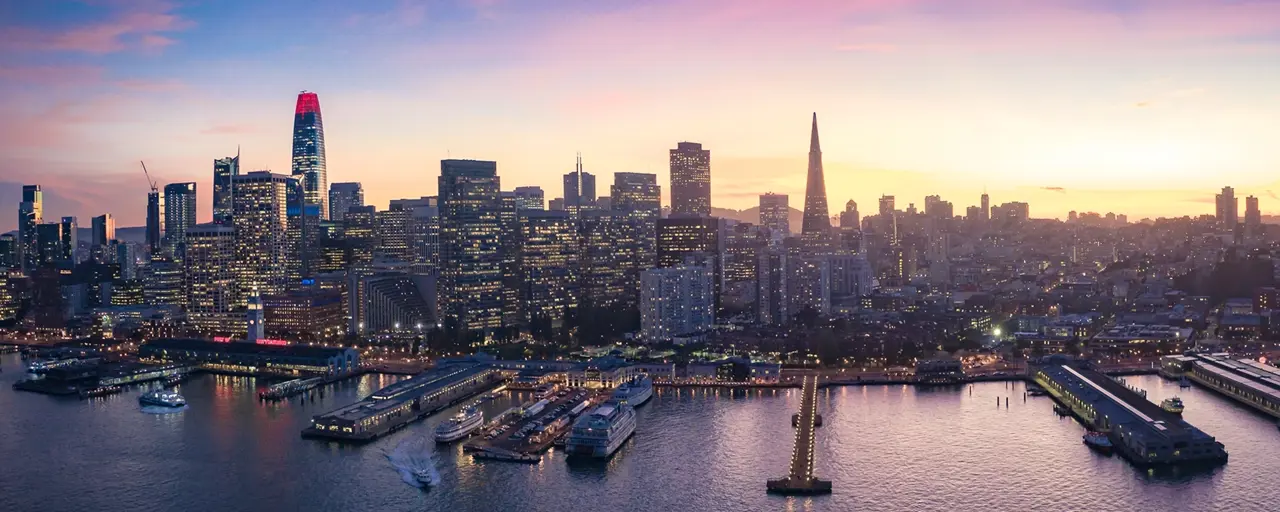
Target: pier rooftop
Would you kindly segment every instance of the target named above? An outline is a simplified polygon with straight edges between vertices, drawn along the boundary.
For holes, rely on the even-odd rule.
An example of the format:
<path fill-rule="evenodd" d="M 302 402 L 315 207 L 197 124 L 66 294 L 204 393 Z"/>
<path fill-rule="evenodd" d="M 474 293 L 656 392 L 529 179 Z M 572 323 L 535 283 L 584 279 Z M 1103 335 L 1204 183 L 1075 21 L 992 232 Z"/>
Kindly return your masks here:
<path fill-rule="evenodd" d="M 401 427 L 407 423 L 426 416 L 476 393 L 497 380 L 499 371 L 484 364 L 455 364 L 433 370 L 380 389 L 363 400 L 314 417 L 312 426 L 304 430 L 304 436 L 317 436 L 360 441 L 366 441 Z"/>
<path fill-rule="evenodd" d="M 1226 354 L 1194 354 L 1185 356 L 1167 356 L 1162 362 L 1162 367 L 1179 369 L 1186 375 L 1197 382 L 1268 414 L 1280 418 L 1280 368 L 1248 359 L 1232 359 Z"/>
<path fill-rule="evenodd" d="M 1227 456 L 1224 446 L 1211 436 L 1186 422 L 1178 415 L 1166 411 L 1135 390 L 1095 370 L 1073 364 L 1050 364 L 1036 369 L 1036 378 L 1054 397 L 1068 406 L 1093 429 L 1106 432 L 1123 455 L 1135 463 L 1143 465 L 1226 462 Z"/>

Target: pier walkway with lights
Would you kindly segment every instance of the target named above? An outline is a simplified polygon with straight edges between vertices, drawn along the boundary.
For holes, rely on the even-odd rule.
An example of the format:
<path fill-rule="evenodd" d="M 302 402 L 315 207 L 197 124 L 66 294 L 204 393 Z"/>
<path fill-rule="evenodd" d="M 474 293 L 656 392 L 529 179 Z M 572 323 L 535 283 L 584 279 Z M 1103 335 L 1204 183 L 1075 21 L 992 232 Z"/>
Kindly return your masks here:
<path fill-rule="evenodd" d="M 818 479 L 813 476 L 814 462 L 815 432 L 822 421 L 816 410 L 817 402 L 818 375 L 804 375 L 801 380 L 802 399 L 800 412 L 792 419 L 796 430 L 795 442 L 789 475 L 785 478 L 767 481 L 767 492 L 778 494 L 829 494 L 832 490 L 831 482 Z"/>

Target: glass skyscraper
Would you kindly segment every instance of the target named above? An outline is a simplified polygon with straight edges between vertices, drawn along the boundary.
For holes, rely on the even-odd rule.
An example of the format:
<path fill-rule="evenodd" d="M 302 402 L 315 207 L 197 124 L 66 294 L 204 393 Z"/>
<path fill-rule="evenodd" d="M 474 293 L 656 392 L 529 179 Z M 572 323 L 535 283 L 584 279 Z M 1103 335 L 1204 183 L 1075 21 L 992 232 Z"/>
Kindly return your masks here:
<path fill-rule="evenodd" d="M 196 225 L 196 183 L 192 182 L 185 183 L 172 183 L 164 186 L 164 233 L 165 245 L 181 260 L 181 249 L 186 239 L 186 231 Z"/>
<path fill-rule="evenodd" d="M 500 185 L 495 162 L 470 160 L 442 160 L 439 181 L 439 192 L 441 269 L 439 290 L 441 308 L 446 327 L 467 331 L 495 329 L 502 326 L 503 312 L 503 256 L 501 236 L 503 225 L 499 218 L 501 212 Z"/>
<path fill-rule="evenodd" d="M 298 96 L 295 111 L 292 156 L 292 175 L 301 182 L 305 203 L 319 205 L 321 220 L 330 219 L 323 123 L 317 94 L 313 92 L 303 91 Z"/>
<path fill-rule="evenodd" d="M 236 156 L 223 158 L 214 160 L 213 191 L 213 217 L 214 223 L 228 225 L 232 224 L 231 216 L 233 211 L 232 199 L 234 194 L 233 185 L 233 177 L 239 174 L 239 151 Z"/>
<path fill-rule="evenodd" d="M 710 195 L 710 151 L 703 149 L 701 143 L 679 142 L 676 149 L 670 150 L 671 206 L 672 215 L 709 216 L 711 212 Z"/>
<path fill-rule="evenodd" d="M 40 185 L 24 185 L 22 191 L 22 201 L 19 206 L 18 239 L 17 253 L 22 269 L 29 273 L 36 267 L 39 259 L 39 248 L 37 232 L 37 226 L 43 223 L 43 197 Z"/>

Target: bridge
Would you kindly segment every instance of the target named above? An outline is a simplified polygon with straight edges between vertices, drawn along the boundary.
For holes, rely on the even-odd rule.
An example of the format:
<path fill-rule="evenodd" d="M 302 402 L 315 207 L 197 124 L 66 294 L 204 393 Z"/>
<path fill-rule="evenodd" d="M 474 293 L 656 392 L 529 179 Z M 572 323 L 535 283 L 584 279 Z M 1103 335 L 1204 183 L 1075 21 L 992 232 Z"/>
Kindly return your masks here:
<path fill-rule="evenodd" d="M 789 474 L 785 478 L 767 481 L 767 489 L 769 493 L 793 495 L 800 494 L 827 494 L 832 492 L 832 482 L 818 479 L 813 476 L 815 436 L 816 429 L 821 423 L 821 416 L 816 413 L 818 378 L 816 374 L 802 376 L 802 401 L 799 413 L 793 417 L 796 434 Z"/>

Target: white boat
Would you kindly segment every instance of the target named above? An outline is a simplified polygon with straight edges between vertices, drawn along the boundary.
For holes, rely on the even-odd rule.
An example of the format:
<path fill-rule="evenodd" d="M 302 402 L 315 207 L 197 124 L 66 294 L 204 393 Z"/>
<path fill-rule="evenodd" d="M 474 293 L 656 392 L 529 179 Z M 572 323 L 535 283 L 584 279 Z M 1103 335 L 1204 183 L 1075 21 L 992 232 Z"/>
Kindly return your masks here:
<path fill-rule="evenodd" d="M 566 450 L 569 456 L 582 456 L 598 458 L 608 458 L 634 433 L 636 427 L 635 412 L 631 405 L 617 403 L 605 403 L 578 418 L 566 440 Z"/>
<path fill-rule="evenodd" d="M 179 408 L 185 406 L 186 402 L 184 397 L 176 392 L 161 389 L 147 392 L 139 396 L 139 404 L 145 406 L 157 406 L 173 408 Z"/>
<path fill-rule="evenodd" d="M 466 437 L 483 424 L 483 413 L 477 407 L 468 407 L 437 427 L 435 434 L 435 441 L 445 443 L 454 441 Z"/>
<path fill-rule="evenodd" d="M 611 400 L 617 403 L 629 405 L 633 407 L 637 407 L 645 403 L 651 398 L 653 389 L 652 381 L 646 376 L 642 375 L 633 379 L 630 381 L 619 386 L 613 395 Z"/>
<path fill-rule="evenodd" d="M 428 468 L 414 470 L 412 473 L 417 482 L 425 486 L 432 486 L 437 483 L 435 474 Z"/>

